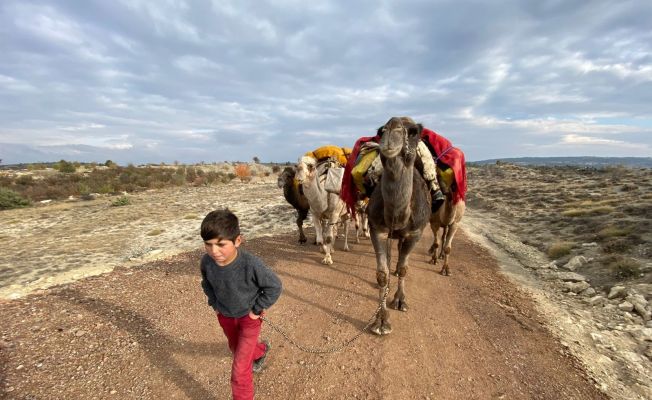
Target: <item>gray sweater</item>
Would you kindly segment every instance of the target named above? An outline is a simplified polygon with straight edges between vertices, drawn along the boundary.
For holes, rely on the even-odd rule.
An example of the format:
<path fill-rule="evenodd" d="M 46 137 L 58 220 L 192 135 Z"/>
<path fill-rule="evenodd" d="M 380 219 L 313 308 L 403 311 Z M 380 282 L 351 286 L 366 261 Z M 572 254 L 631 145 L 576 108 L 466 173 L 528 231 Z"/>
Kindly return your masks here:
<path fill-rule="evenodd" d="M 237 318 L 247 315 L 251 309 L 257 316 L 262 310 L 270 307 L 279 298 L 282 288 L 281 282 L 274 272 L 266 266 L 259 258 L 244 250 L 239 249 L 236 259 L 226 266 L 218 266 L 211 257 L 206 254 L 201 259 L 202 288 L 208 299 L 208 305 L 224 316 Z"/>

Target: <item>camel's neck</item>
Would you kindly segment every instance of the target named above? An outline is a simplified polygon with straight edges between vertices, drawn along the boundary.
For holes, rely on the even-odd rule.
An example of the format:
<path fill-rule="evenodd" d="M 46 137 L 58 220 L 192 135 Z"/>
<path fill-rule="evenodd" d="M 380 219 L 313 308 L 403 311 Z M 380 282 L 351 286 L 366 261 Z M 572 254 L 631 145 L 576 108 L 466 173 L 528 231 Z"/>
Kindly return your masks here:
<path fill-rule="evenodd" d="M 411 215 L 411 211 L 410 206 L 413 188 L 413 177 L 414 169 L 412 163 L 405 164 L 402 158 L 398 157 L 384 159 L 383 163 L 382 186 L 382 191 L 385 214 L 385 221 L 388 227 L 392 226 L 395 229 L 401 229 L 406 225 Z"/>

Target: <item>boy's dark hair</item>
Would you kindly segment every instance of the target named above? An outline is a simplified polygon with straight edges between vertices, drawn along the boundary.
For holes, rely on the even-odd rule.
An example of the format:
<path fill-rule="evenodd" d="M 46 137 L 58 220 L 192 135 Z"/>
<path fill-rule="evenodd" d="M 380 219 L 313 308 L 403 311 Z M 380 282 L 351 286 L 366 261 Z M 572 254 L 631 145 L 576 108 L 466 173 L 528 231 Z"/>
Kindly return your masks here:
<path fill-rule="evenodd" d="M 202 222 L 200 232 L 201 236 L 204 241 L 215 239 L 225 239 L 233 241 L 240 235 L 240 231 L 238 218 L 228 209 L 222 209 L 220 210 L 215 210 L 206 215 L 206 216 Z"/>

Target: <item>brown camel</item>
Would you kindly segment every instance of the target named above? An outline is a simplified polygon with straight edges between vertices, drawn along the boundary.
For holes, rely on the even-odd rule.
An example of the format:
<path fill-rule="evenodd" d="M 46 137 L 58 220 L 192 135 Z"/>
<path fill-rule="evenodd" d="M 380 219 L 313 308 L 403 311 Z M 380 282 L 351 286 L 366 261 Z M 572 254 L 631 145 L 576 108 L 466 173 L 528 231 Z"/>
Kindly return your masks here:
<path fill-rule="evenodd" d="M 453 205 L 453 191 L 440 181 L 441 190 L 445 193 L 445 198 L 443 203 L 437 211 L 433 213 L 430 219 L 430 226 L 432 230 L 434 238 L 434 242 L 429 251 L 432 256 L 431 263 L 436 265 L 438 257 L 443 259 L 443 265 L 440 271 L 441 275 L 450 276 L 449 265 L 448 261 L 451 251 L 451 244 L 465 211 L 465 200 L 460 200 Z M 442 228 L 441 243 L 438 233 Z M 441 245 L 440 253 L 437 252 Z"/>
<path fill-rule="evenodd" d="M 376 254 L 377 266 L 377 282 L 379 286 L 381 307 L 374 323 L 371 327 L 371 331 L 379 335 L 389 334 L 392 330 L 386 305 L 386 293 L 389 289 L 389 254 L 391 246 L 389 239 L 398 239 L 398 257 L 396 269 L 398 277 L 398 287 L 390 306 L 401 311 L 408 311 L 404 287 L 407 270 L 408 256 L 418 242 L 431 214 L 430 206 L 431 200 L 429 191 L 424 180 L 414 167 L 417 146 L 420 141 L 422 126 L 406 117 L 393 117 L 382 128 L 382 137 L 380 143 L 380 154 L 383 167 L 383 173 L 379 183 L 371 195 L 368 205 L 368 211 L 371 240 Z"/>
<path fill-rule="evenodd" d="M 307 218 L 310 207 L 307 199 L 303 193 L 301 186 L 295 182 L 295 178 L 296 172 L 294 168 L 287 166 L 279 176 L 277 181 L 279 188 L 282 188 L 286 201 L 296 209 L 298 214 L 296 222 L 299 232 L 299 243 L 304 244 L 307 240 L 303 228 L 303 221 Z"/>

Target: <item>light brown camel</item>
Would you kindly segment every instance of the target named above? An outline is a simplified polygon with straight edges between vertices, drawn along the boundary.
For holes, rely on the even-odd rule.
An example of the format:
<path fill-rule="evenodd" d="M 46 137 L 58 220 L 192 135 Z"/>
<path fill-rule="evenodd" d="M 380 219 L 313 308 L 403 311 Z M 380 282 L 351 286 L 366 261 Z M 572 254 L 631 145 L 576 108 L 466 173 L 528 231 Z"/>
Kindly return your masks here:
<path fill-rule="evenodd" d="M 408 256 L 418 242 L 431 214 L 430 206 L 431 200 L 429 191 L 424 180 L 414 167 L 417 146 L 420 141 L 422 126 L 406 117 L 392 117 L 382 129 L 382 137 L 380 143 L 380 155 L 383 167 L 383 173 L 379 183 L 371 195 L 368 206 L 369 223 L 371 240 L 376 254 L 377 268 L 376 276 L 379 289 L 381 307 L 375 321 L 371 327 L 371 331 L 379 335 L 389 334 L 392 330 L 386 303 L 386 293 L 389 289 L 389 256 L 391 245 L 390 239 L 398 239 L 398 257 L 396 269 L 398 276 L 398 286 L 390 306 L 401 311 L 407 311 L 408 307 L 405 294 L 405 282 L 407 271 Z"/>
<path fill-rule="evenodd" d="M 332 256 L 336 234 L 335 229 L 339 221 L 343 221 L 344 229 L 344 250 L 349 252 L 348 241 L 348 234 L 349 214 L 344 202 L 340 199 L 339 194 L 329 193 L 324 189 L 325 172 L 329 167 L 337 165 L 336 160 L 318 164 L 315 158 L 303 155 L 298 161 L 296 179 L 303 186 L 303 190 L 310 206 L 310 210 L 315 228 L 317 245 L 321 245 L 321 250 L 325 255 L 321 262 L 328 265 L 333 264 Z"/>
<path fill-rule="evenodd" d="M 431 215 L 430 222 L 430 226 L 434 237 L 434 241 L 429 251 L 432 256 L 430 263 L 436 264 L 438 258 L 443 258 L 443 265 L 440 271 L 441 275 L 450 276 L 449 265 L 448 261 L 451 251 L 451 245 L 454 236 L 459 227 L 459 224 L 465 212 L 465 200 L 460 200 L 453 205 L 453 191 L 440 180 L 440 187 L 445 194 L 445 198 L 443 203 L 437 211 Z M 442 232 L 440 241 L 439 231 L 441 227 Z M 440 250 L 438 255 L 438 248 Z"/>

